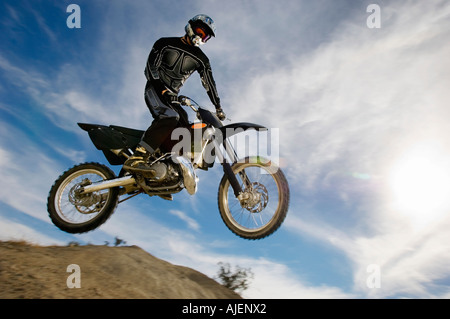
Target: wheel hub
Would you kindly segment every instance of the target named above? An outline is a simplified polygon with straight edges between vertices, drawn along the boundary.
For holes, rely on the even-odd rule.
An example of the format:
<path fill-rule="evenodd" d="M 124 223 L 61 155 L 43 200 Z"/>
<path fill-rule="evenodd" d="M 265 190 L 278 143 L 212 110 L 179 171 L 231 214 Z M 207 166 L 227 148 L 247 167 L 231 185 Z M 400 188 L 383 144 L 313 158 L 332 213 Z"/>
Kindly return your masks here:
<path fill-rule="evenodd" d="M 264 185 L 259 183 L 255 182 L 240 195 L 240 203 L 242 207 L 246 209 L 252 213 L 259 213 L 267 206 L 268 202 L 268 192 Z"/>
<path fill-rule="evenodd" d="M 84 179 L 83 181 L 73 186 L 70 190 L 68 195 L 70 203 L 74 205 L 79 212 L 83 214 L 90 214 L 96 212 L 101 207 L 100 203 L 102 198 L 102 196 L 96 192 L 85 194 L 82 193 L 83 187 L 92 184 L 88 179 Z"/>

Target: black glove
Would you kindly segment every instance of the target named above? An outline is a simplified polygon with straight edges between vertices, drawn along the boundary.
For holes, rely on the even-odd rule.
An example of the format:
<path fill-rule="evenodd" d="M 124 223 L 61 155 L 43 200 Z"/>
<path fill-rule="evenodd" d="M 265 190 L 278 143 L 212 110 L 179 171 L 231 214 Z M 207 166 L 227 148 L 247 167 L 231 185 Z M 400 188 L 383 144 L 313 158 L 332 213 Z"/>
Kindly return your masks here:
<path fill-rule="evenodd" d="M 219 120 L 223 121 L 226 117 L 226 115 L 220 106 L 218 107 L 216 107 L 216 114 L 219 119 Z"/>
<path fill-rule="evenodd" d="M 177 94 L 174 93 L 167 90 L 165 92 L 164 90 L 163 96 L 169 104 L 173 104 L 173 103 L 177 104 L 181 103 L 178 101 L 178 97 Z"/>
<path fill-rule="evenodd" d="M 179 95 L 178 98 L 178 103 L 179 101 L 181 105 L 186 105 L 186 101 L 190 99 L 188 97 L 183 95 Z"/>

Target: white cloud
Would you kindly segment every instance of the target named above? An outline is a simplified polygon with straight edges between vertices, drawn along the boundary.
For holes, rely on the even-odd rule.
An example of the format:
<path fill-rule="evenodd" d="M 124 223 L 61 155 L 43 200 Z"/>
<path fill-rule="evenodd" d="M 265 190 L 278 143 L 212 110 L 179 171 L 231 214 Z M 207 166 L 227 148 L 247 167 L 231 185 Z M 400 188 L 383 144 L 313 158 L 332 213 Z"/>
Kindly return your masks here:
<path fill-rule="evenodd" d="M 250 281 L 249 289 L 242 293 L 243 297 L 255 299 L 330 299 L 352 298 L 356 295 L 342 291 L 340 288 L 326 285 L 314 286 L 307 282 L 301 275 L 293 273 L 291 269 L 282 264 L 264 259 L 250 260 L 245 260 L 241 259 L 236 259 L 236 264 L 244 268 L 250 268 L 254 275 L 254 279 Z"/>
<path fill-rule="evenodd" d="M 42 214 L 45 209 L 47 196 L 54 179 L 56 179 L 60 164 L 43 152 L 39 146 L 25 136 L 23 132 L 7 123 L 1 120 L 0 133 L 0 154 L 2 159 L 0 161 L 0 178 L 4 186 L 0 195 L 0 200 L 15 208 L 32 216 L 45 221 L 49 221 L 46 214 Z"/>
<path fill-rule="evenodd" d="M 429 289 L 430 287 L 439 288 L 445 287 L 445 282 L 450 276 L 447 265 L 450 261 L 447 253 L 450 236 L 446 230 L 450 222 L 449 216 L 436 221 L 420 231 L 410 225 L 409 221 L 396 216 L 392 216 L 387 220 L 381 222 L 395 224 L 387 229 L 377 231 L 374 235 L 369 235 L 355 231 L 338 229 L 326 222 L 321 220 L 311 221 L 303 220 L 297 217 L 291 217 L 285 227 L 297 234 L 313 238 L 327 246 L 333 247 L 347 256 L 351 262 L 353 270 L 354 292 L 372 298 L 401 297 L 444 297 L 439 293 L 433 294 Z M 367 286 L 367 281 L 370 274 L 367 270 L 370 265 L 376 265 L 380 268 L 381 280 L 381 289 L 372 289 Z M 443 284 L 438 284 L 438 281 L 443 281 Z"/>
<path fill-rule="evenodd" d="M 171 209 L 173 210 L 169 210 L 169 213 L 177 217 L 185 222 L 189 228 L 194 230 L 197 231 L 200 229 L 200 225 L 192 218 L 188 216 L 185 212 L 179 210 L 175 210 Z"/>
<path fill-rule="evenodd" d="M 17 241 L 26 241 L 30 243 L 42 245 L 61 245 L 65 243 L 61 241 L 37 231 L 34 229 L 23 224 L 12 221 L 4 218 L 0 215 L 0 240 L 4 240 L 6 241 L 10 240 Z"/>

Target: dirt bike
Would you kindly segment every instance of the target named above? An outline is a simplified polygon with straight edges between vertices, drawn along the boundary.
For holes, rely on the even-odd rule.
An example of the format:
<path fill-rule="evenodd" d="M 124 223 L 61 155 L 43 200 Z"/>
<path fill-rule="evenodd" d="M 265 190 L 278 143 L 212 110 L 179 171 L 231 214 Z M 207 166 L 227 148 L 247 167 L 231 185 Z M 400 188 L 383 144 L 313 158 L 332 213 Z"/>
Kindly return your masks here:
<path fill-rule="evenodd" d="M 280 168 L 266 158 L 255 156 L 250 156 L 240 159 L 228 138 L 233 135 L 251 129 L 261 131 L 268 130 L 263 126 L 251 123 L 238 123 L 223 125 L 215 114 L 201 107 L 190 98 L 182 96 L 176 106 L 185 112 L 181 106 L 189 106 L 196 114 L 199 121 L 190 122 L 185 116 L 180 119 L 179 125 L 152 156 L 148 163 L 152 169 L 153 175 L 128 172 L 122 168 L 118 176 L 107 166 L 93 162 L 79 164 L 64 172 L 55 182 L 50 191 L 47 204 L 49 215 L 53 223 L 62 230 L 71 233 L 84 233 L 97 228 L 111 216 L 118 204 L 140 194 L 145 194 L 171 200 L 172 195 L 185 189 L 191 195 L 196 194 L 198 178 L 196 174 L 197 169 L 207 170 L 213 167 L 216 160 L 223 166 L 224 173 L 218 189 L 218 207 L 222 218 L 227 227 L 238 236 L 248 239 L 260 239 L 270 235 L 278 229 L 284 220 L 288 210 L 290 193 L 288 183 Z M 90 138 L 97 149 L 102 151 L 111 165 L 123 165 L 140 141 L 144 131 L 113 125 L 107 126 L 94 124 L 78 123 L 79 127 L 88 132 Z"/>

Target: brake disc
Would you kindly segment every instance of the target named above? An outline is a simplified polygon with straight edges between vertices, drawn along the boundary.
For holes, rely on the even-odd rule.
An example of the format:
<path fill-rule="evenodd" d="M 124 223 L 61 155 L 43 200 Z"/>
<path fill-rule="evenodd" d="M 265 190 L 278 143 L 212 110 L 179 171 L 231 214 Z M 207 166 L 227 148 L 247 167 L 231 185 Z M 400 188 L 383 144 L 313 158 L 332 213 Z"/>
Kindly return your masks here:
<path fill-rule="evenodd" d="M 259 213 L 264 210 L 268 203 L 269 198 L 267 189 L 263 184 L 256 182 L 252 183 L 250 188 L 246 189 L 244 192 L 244 198 L 241 202 L 241 206 L 246 209 L 252 213 Z"/>
<path fill-rule="evenodd" d="M 68 195 L 69 197 L 69 201 L 80 213 L 85 214 L 90 214 L 98 211 L 101 207 L 100 203 L 102 198 L 101 194 L 94 192 L 86 194 L 82 194 L 82 190 L 84 186 L 90 185 L 91 183 L 87 178 L 81 182 L 75 185 L 71 188 Z"/>

